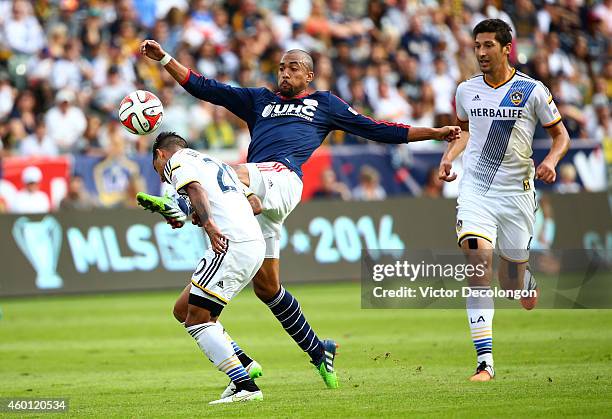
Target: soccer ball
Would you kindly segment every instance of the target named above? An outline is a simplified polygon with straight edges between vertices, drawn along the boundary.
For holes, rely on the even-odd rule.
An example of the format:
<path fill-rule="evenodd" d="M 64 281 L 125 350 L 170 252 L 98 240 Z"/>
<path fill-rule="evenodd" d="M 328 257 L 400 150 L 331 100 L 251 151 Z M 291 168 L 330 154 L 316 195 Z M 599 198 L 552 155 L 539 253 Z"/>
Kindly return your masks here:
<path fill-rule="evenodd" d="M 142 90 L 137 90 L 126 96 L 120 103 L 118 114 L 120 120 L 123 126 L 131 133 L 141 135 L 145 135 L 153 133 L 161 124 L 163 117 L 163 106 L 159 98 L 151 92 Z"/>

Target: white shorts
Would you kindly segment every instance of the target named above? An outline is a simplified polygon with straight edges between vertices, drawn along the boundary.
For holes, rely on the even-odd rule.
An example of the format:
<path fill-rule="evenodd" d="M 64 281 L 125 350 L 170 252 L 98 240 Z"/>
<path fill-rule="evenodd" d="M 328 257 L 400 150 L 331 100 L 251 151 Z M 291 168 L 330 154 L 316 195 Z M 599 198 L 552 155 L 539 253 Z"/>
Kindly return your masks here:
<path fill-rule="evenodd" d="M 278 259 L 280 251 L 280 235 L 283 222 L 300 201 L 303 187 L 303 183 L 297 174 L 279 162 L 266 162 L 264 163 L 247 163 L 246 166 L 249 172 L 250 188 L 262 201 L 263 210 L 261 214 L 256 217 L 260 225 L 266 244 L 265 257 Z"/>
<path fill-rule="evenodd" d="M 472 237 L 486 238 L 498 251 L 500 256 L 511 261 L 520 262 L 528 261 L 530 244 L 533 236 L 533 230 L 537 205 L 535 194 L 529 193 L 520 195 L 506 196 L 497 196 L 493 197 L 469 194 L 460 194 L 457 203 L 457 218 L 456 229 L 459 245 L 466 239 Z"/>
<path fill-rule="evenodd" d="M 191 278 L 192 283 L 190 293 L 210 300 L 223 307 L 248 284 L 260 268 L 264 260 L 265 244 L 262 239 L 242 242 L 228 242 L 228 247 L 226 253 L 216 254 L 211 248 L 207 249 Z"/>

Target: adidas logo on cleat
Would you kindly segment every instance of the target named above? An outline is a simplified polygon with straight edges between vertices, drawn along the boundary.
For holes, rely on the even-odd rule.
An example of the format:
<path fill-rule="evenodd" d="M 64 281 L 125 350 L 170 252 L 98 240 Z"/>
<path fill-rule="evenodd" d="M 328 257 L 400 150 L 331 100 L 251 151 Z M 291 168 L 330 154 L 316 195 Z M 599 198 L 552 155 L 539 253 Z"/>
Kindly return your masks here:
<path fill-rule="evenodd" d="M 474 101 L 479 101 L 481 100 L 478 94 L 471 100 Z"/>

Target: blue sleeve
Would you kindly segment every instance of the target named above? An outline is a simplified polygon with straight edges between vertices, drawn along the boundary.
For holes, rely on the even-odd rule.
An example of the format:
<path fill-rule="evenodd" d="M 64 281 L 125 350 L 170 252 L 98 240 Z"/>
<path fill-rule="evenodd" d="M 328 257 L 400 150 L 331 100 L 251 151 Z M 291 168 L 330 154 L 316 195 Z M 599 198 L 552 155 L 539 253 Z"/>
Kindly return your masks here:
<path fill-rule="evenodd" d="M 213 79 L 209 79 L 194 72 L 189 70 L 188 76 L 181 84 L 185 90 L 193 96 L 197 98 L 226 108 L 240 118 L 244 120 L 250 125 L 254 122 L 255 116 L 254 112 L 255 104 L 255 97 L 262 92 L 263 88 L 238 88 L 217 81 Z"/>
<path fill-rule="evenodd" d="M 407 143 L 409 126 L 407 125 L 375 120 L 361 114 L 356 111 L 340 98 L 330 93 L 329 110 L 331 123 L 330 130 L 338 129 L 367 139 L 382 143 L 397 144 Z"/>

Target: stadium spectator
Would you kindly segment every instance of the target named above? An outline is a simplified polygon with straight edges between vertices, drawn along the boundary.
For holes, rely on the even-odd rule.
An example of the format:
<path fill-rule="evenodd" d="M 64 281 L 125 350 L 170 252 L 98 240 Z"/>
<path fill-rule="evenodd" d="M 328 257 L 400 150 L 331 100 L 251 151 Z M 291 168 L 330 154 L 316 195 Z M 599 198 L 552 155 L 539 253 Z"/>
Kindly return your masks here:
<path fill-rule="evenodd" d="M 225 108 L 219 107 L 214 107 L 212 113 L 213 117 L 212 122 L 207 125 L 204 131 L 204 148 L 211 149 L 231 148 L 235 146 L 235 139 L 236 139 L 234 130 L 227 117 L 228 112 Z"/>
<path fill-rule="evenodd" d="M 97 109 L 113 116 L 116 112 L 116 109 L 121 100 L 135 88 L 130 82 L 122 80 L 119 67 L 113 65 L 108 69 L 107 78 L 104 87 L 99 89 L 94 101 Z"/>
<path fill-rule="evenodd" d="M 40 183 L 42 179 L 42 173 L 38 167 L 34 166 L 27 166 L 22 173 L 22 180 L 24 187 L 22 190 L 18 191 L 14 199 L 9 200 L 10 209 L 12 213 L 30 214 L 39 213 L 45 213 L 50 211 L 50 204 L 48 196 L 40 190 Z"/>
<path fill-rule="evenodd" d="M 191 125 L 189 109 L 185 105 L 182 97 L 176 98 L 173 89 L 169 87 L 164 87 L 161 91 L 159 97 L 164 106 L 164 119 L 160 128 L 162 131 L 173 131 L 178 133 L 180 135 L 191 139 L 191 134 L 190 125 Z"/>
<path fill-rule="evenodd" d="M 368 201 L 375 201 L 384 200 L 386 197 L 386 193 L 380 182 L 380 176 L 378 171 L 369 165 L 363 165 L 360 171 L 359 178 L 359 185 L 353 190 L 352 194 L 353 200 Z"/>
<path fill-rule="evenodd" d="M 47 111 L 45 117 L 45 121 L 48 132 L 48 134 L 58 148 L 61 153 L 70 153 L 74 151 L 79 139 L 86 129 L 86 119 L 83 111 L 79 108 L 73 105 L 75 98 L 75 94 L 69 90 L 60 90 L 56 96 L 56 105 Z"/>
<path fill-rule="evenodd" d="M 83 183 L 83 179 L 78 175 L 75 175 L 70 178 L 67 193 L 60 203 L 59 210 L 90 210 L 96 207 L 97 205 L 95 201 L 86 190 Z"/>
<path fill-rule="evenodd" d="M 32 91 L 28 89 L 20 92 L 15 102 L 15 105 L 8 118 L 20 120 L 26 132 L 30 133 L 34 132 L 37 118 L 36 99 Z"/>
<path fill-rule="evenodd" d="M 411 108 L 409 103 L 399 94 L 395 88 L 390 87 L 386 81 L 380 81 L 378 85 L 378 98 L 374 106 L 374 110 L 376 118 L 393 122 L 401 123 L 405 123 L 409 120 L 411 113 Z"/>
<path fill-rule="evenodd" d="M 322 172 L 320 177 L 321 181 L 320 187 L 313 194 L 313 199 L 339 199 L 346 201 L 351 199 L 351 194 L 349 188 L 343 183 L 337 180 L 335 172 L 331 169 L 327 169 Z"/>
<path fill-rule="evenodd" d="M 559 171 L 559 182 L 554 185 L 554 190 L 558 193 L 564 194 L 573 193 L 577 193 L 581 191 L 581 187 L 579 183 L 576 182 L 577 173 L 575 167 L 570 163 L 565 163 L 560 166 Z"/>
<path fill-rule="evenodd" d="M 16 90 L 11 84 L 10 81 L 5 73 L 0 73 L 0 120 L 7 116 L 11 111 L 15 102 Z"/>
<path fill-rule="evenodd" d="M 441 126 L 451 124 L 454 110 L 453 107 L 454 96 L 457 84 L 456 80 L 448 74 L 447 64 L 442 56 L 437 56 L 434 62 L 435 73 L 430 81 L 434 94 L 434 102 L 435 126 Z"/>
<path fill-rule="evenodd" d="M 100 139 L 100 132 L 102 125 L 101 118 L 95 115 L 90 115 L 87 119 L 87 127 L 82 137 L 79 142 L 79 151 L 84 154 L 91 155 L 104 155 L 104 151 Z"/>
<path fill-rule="evenodd" d="M 612 119 L 610 113 L 610 108 L 607 102 L 601 102 L 595 104 L 596 123 L 595 125 L 596 127 L 593 133 L 592 138 L 598 142 L 604 144 L 606 140 L 608 141 L 612 140 Z"/>
<path fill-rule="evenodd" d="M 9 11 L 5 10 L 2 11 L 2 16 L 6 16 L 3 23 L 0 27 L 2 32 L 2 37 L 12 51 L 17 54 L 34 54 L 43 48 L 45 42 L 44 33 L 37 19 L 33 14 L 31 4 L 24 0 L 14 0 Z M 4 4 L 9 6 L 9 1 Z"/>
<path fill-rule="evenodd" d="M 420 65 L 420 75 L 423 76 L 431 73 L 435 49 L 437 48 L 438 40 L 431 35 L 424 32 L 423 23 L 420 17 L 415 14 L 410 19 L 409 30 L 401 37 L 401 47 L 405 50 L 412 56 L 417 57 Z"/>
<path fill-rule="evenodd" d="M 84 83 L 92 78 L 93 72 L 91 65 L 82 55 L 82 49 L 79 41 L 75 39 L 71 39 L 65 46 L 65 50 L 62 58 L 58 59 L 53 65 L 50 76 L 50 82 L 52 87 L 57 90 L 67 88 L 74 91 L 77 91 L 82 88 Z"/>
<path fill-rule="evenodd" d="M 430 198 L 441 198 L 444 186 L 444 182 L 439 178 L 438 173 L 438 167 L 431 167 L 427 173 L 427 179 L 422 191 L 422 196 Z"/>
<path fill-rule="evenodd" d="M 59 154 L 58 149 L 55 143 L 47 134 L 47 128 L 44 119 L 41 118 L 36 125 L 35 131 L 22 140 L 19 146 L 19 154 L 25 157 L 30 157 L 55 156 Z"/>

